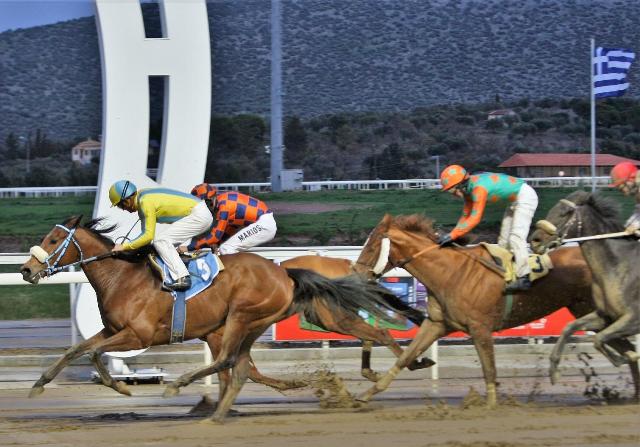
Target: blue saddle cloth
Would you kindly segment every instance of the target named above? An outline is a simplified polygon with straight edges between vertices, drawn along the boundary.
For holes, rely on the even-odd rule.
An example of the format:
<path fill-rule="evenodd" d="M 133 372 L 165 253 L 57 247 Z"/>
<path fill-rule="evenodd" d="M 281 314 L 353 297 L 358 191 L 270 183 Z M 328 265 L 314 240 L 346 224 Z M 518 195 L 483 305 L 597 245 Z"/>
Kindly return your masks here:
<path fill-rule="evenodd" d="M 209 252 L 207 255 L 189 261 L 187 267 L 192 280 L 192 287 L 185 291 L 173 291 L 171 292 L 174 297 L 184 299 L 185 301 L 199 293 L 211 285 L 214 279 L 218 274 L 221 269 L 221 264 L 217 256 Z M 167 265 L 158 256 L 157 261 L 162 268 L 164 278 L 171 278 Z"/>
<path fill-rule="evenodd" d="M 186 300 L 201 292 L 209 286 L 223 267 L 218 257 L 211 253 L 188 261 L 187 267 L 192 280 L 192 284 L 191 288 L 185 291 L 171 291 L 174 301 L 173 305 L 171 330 L 169 343 L 181 343 L 184 339 L 186 320 Z M 171 278 L 168 268 L 161 258 L 157 256 L 156 261 L 161 268 L 163 273 L 163 278 Z"/>

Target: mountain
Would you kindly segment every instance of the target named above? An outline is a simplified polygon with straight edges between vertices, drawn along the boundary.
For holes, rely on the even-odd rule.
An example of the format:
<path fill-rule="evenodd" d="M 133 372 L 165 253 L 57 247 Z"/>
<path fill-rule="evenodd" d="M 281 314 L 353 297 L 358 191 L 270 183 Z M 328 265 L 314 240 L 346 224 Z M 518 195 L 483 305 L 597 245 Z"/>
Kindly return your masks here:
<path fill-rule="evenodd" d="M 503 100 L 585 97 L 589 94 L 589 37 L 594 37 L 598 45 L 630 48 L 640 52 L 640 28 L 636 25 L 640 12 L 640 1 L 630 0 L 282 0 L 284 112 L 289 116 L 311 117 L 336 112 L 372 111 L 377 112 L 406 111 L 438 104 L 486 102 L 498 96 Z M 51 25 L 0 33 L 0 142 L 11 132 L 22 136 L 39 128 L 51 139 L 83 138 L 101 133 L 101 73 L 98 38 L 94 19 L 86 18 Z M 207 3 L 212 43 L 213 113 L 227 115 L 243 113 L 268 114 L 270 93 L 270 2 L 263 0 L 214 0 Z M 630 95 L 640 96 L 632 73 Z M 147 26 L 158 28 L 157 21 L 150 19 Z"/>

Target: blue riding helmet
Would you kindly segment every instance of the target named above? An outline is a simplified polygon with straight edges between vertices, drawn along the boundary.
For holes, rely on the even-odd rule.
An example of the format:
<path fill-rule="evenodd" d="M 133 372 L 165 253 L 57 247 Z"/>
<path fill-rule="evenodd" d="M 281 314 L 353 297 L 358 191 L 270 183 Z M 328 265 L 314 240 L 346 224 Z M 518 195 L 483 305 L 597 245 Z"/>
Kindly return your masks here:
<path fill-rule="evenodd" d="M 112 206 L 116 206 L 124 200 L 130 197 L 136 193 L 137 189 L 135 185 L 131 182 L 127 180 L 121 180 L 116 182 L 110 187 L 109 192 L 109 198 L 112 204 Z"/>

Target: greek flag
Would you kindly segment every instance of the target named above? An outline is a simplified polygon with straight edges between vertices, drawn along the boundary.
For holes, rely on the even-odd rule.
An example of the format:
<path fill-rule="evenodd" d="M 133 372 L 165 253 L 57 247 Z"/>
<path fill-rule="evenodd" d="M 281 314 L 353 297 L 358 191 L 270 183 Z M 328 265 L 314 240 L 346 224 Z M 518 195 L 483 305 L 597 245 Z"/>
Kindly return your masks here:
<path fill-rule="evenodd" d="M 629 86 L 627 79 L 627 74 L 632 62 L 635 58 L 635 53 L 629 50 L 621 49 L 597 47 L 594 54 L 593 63 L 594 94 L 596 98 L 600 98 L 616 96 L 622 96 Z"/>

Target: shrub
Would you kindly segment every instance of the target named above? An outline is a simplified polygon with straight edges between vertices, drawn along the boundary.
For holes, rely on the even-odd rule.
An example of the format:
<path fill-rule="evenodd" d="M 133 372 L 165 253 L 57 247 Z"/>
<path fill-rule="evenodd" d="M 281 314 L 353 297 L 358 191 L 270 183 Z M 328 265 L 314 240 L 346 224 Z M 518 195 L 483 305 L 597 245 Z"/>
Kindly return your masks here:
<path fill-rule="evenodd" d="M 537 131 L 537 127 L 534 124 L 530 123 L 517 123 L 519 124 L 515 124 L 512 128 L 512 132 L 516 134 L 527 135 L 533 134 Z"/>
<path fill-rule="evenodd" d="M 538 118 L 539 119 L 535 119 L 530 123 L 532 124 L 540 131 L 545 131 L 553 127 L 553 123 L 550 120 Z"/>

